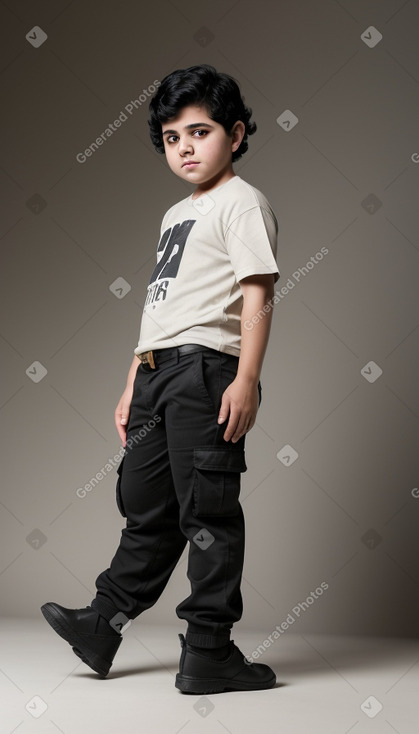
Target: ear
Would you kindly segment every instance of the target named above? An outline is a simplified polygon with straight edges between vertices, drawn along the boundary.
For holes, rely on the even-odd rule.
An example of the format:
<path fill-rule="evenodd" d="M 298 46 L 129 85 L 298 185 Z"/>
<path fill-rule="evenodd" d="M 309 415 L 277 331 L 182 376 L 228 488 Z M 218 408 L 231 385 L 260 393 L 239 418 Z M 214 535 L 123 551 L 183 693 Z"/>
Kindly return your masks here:
<path fill-rule="evenodd" d="M 245 126 L 243 122 L 239 120 L 234 125 L 231 132 L 232 140 L 232 152 L 236 151 L 239 147 L 243 139 L 245 132 Z"/>

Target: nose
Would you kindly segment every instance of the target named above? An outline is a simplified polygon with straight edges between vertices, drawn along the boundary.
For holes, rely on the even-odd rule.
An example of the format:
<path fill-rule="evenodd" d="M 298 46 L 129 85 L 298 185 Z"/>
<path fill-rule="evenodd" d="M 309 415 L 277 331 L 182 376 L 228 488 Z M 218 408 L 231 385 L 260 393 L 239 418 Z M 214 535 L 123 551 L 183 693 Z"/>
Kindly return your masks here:
<path fill-rule="evenodd" d="M 192 153 L 193 151 L 193 147 L 191 141 L 186 136 L 184 137 L 181 136 L 179 142 L 179 152 L 182 156 L 186 154 L 187 153 Z"/>

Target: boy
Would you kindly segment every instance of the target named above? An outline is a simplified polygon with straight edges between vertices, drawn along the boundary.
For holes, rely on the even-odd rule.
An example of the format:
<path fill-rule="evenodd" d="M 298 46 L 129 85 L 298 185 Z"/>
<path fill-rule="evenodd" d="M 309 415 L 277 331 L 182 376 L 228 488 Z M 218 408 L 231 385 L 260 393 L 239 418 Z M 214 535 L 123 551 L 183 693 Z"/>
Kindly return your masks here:
<path fill-rule="evenodd" d="M 126 451 L 118 469 L 116 496 L 118 507 L 126 522 L 119 546 L 110 566 L 96 578 L 97 594 L 89 607 L 72 610 L 51 602 L 40 607 L 54 630 L 71 644 L 75 653 L 102 677 L 107 675 L 122 638 L 121 628 L 157 601 L 189 540 L 188 574 L 192 594 L 175 608 L 178 617 L 187 621 L 186 637 L 180 633 L 181 657 L 175 685 L 181 692 L 200 693 L 271 688 L 277 682 L 274 672 L 265 664 L 250 664 L 230 638 L 231 627 L 242 615 L 241 581 L 244 555 L 244 518 L 239 500 L 241 473 L 247 470 L 244 452 L 245 434 L 253 427 L 261 399 L 260 373 L 271 327 L 273 287 L 280 274 L 275 260 L 278 228 L 276 217 L 264 195 L 235 174 L 231 165 L 247 151 L 247 136 L 257 130 L 235 80 L 205 64 L 173 72 L 164 78 L 150 104 L 150 137 L 157 152 L 164 153 L 173 173 L 195 186 L 194 192 L 170 208 L 163 217 L 157 252 L 157 262 L 150 279 L 142 317 L 139 341 L 124 390 L 115 412 L 115 424 Z"/>

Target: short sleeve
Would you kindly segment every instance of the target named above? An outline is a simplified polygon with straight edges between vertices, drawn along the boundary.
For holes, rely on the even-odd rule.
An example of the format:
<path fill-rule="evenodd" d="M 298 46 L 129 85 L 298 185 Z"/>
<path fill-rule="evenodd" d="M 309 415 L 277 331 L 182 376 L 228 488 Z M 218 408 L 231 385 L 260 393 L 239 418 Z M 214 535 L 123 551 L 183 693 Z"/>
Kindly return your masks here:
<path fill-rule="evenodd" d="M 273 212 L 261 206 L 256 206 L 247 210 L 237 217 L 229 226 L 225 234 L 225 243 L 237 281 L 250 275 L 274 273 L 274 283 L 280 278 L 280 272 L 276 261 L 278 238 L 278 223 Z"/>

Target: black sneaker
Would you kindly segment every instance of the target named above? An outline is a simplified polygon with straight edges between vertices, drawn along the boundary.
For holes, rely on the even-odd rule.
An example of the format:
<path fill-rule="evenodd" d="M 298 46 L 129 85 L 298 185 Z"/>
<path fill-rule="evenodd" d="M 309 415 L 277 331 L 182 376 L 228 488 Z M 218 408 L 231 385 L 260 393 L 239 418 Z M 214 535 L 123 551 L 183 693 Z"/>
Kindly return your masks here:
<path fill-rule="evenodd" d="M 110 626 L 108 622 L 95 611 L 92 607 L 88 606 L 82 609 L 67 609 L 53 602 L 48 602 L 41 607 L 42 614 L 54 630 L 71 645 L 74 652 L 85 663 L 102 677 L 106 677 L 109 671 L 116 653 L 122 640 L 122 635 Z"/>
<path fill-rule="evenodd" d="M 201 654 L 195 650 L 192 650 L 186 642 L 183 634 L 178 634 L 182 649 L 179 668 L 179 672 L 176 676 L 175 687 L 185 693 L 208 694 L 234 690 L 256 690 L 272 688 L 276 682 L 276 675 L 270 667 L 264 664 L 250 663 L 231 639 L 230 644 L 230 650 L 226 658 L 221 660 L 212 659 L 206 654 Z"/>

